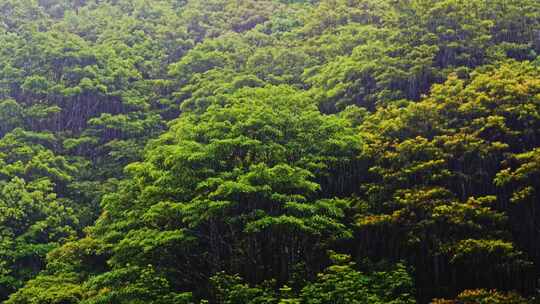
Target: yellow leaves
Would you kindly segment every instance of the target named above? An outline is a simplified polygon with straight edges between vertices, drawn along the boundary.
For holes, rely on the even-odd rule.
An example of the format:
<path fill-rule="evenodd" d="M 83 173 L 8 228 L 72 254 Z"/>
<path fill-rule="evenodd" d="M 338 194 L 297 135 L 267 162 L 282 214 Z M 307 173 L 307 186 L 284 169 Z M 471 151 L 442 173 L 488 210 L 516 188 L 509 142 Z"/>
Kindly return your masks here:
<path fill-rule="evenodd" d="M 380 215 L 371 215 L 363 216 L 358 219 L 357 224 L 361 227 L 373 227 L 382 226 L 390 224 L 393 220 L 393 215 L 382 214 Z"/>
<path fill-rule="evenodd" d="M 466 203 L 458 202 L 454 202 L 447 204 L 439 205 L 433 208 L 431 216 L 436 221 L 443 227 L 447 227 L 449 231 L 461 232 L 466 231 L 470 233 L 478 232 L 489 227 L 495 227 L 498 225 L 502 225 L 506 219 L 505 215 L 492 209 L 486 201 L 492 201 L 488 198 L 480 198 L 477 200 L 471 197 Z M 485 206 L 481 204 L 487 204 Z"/>
<path fill-rule="evenodd" d="M 475 289 L 470 290 L 465 290 L 460 293 L 455 300 L 440 299 L 436 299 L 432 300 L 431 304 L 482 304 L 486 303 L 493 304 L 525 304 L 529 303 L 528 301 L 516 293 L 511 292 L 509 293 L 505 293 L 495 290 Z"/>
<path fill-rule="evenodd" d="M 511 202 L 516 203 L 525 201 L 532 197 L 536 194 L 536 189 L 530 186 L 528 186 L 514 192 L 511 198 Z"/>
<path fill-rule="evenodd" d="M 499 265 L 503 265 L 506 263 L 519 263 L 519 257 L 523 254 L 515 249 L 513 243 L 500 240 L 478 239 L 466 239 L 459 242 L 450 249 L 451 255 L 451 262 L 454 263 L 474 264 L 475 262 L 480 260 L 485 262 L 492 261 Z"/>
<path fill-rule="evenodd" d="M 494 180 L 495 184 L 500 187 L 512 187 L 513 195 L 512 193 L 511 202 L 516 203 L 524 202 L 528 201 L 536 196 L 537 179 L 540 175 L 540 148 L 535 149 L 521 154 L 513 155 L 510 160 L 517 163 L 516 165 L 502 169 L 497 175 Z"/>
<path fill-rule="evenodd" d="M 420 136 L 416 136 L 416 137 L 405 140 L 395 145 L 396 151 L 396 155 L 409 155 L 414 156 L 420 153 L 423 155 L 429 154 L 433 154 L 437 151 L 433 144 L 427 138 Z"/>
<path fill-rule="evenodd" d="M 395 197 L 396 201 L 404 205 L 420 205 L 425 203 L 429 203 L 439 201 L 446 201 L 453 196 L 452 192 L 446 189 L 441 187 L 436 187 L 430 188 L 426 188 L 412 189 L 405 189 L 396 191 Z"/>

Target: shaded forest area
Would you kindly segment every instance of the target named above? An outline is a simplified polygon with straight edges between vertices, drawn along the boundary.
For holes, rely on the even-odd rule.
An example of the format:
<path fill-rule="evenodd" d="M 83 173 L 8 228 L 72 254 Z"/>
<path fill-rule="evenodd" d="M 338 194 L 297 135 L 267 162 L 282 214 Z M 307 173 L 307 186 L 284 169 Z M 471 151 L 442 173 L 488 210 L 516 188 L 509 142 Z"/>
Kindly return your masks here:
<path fill-rule="evenodd" d="M 0 0 L 0 302 L 7 304 L 355 304 L 508 304 L 540 303 L 540 161 L 540 2 L 536 0 L 17 0 Z"/>

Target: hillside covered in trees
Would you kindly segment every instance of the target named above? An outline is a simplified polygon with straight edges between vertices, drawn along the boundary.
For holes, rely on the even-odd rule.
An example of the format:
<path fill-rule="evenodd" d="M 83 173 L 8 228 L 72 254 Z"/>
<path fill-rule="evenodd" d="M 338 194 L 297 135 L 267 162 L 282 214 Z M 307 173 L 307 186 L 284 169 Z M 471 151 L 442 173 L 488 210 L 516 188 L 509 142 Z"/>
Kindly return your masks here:
<path fill-rule="evenodd" d="M 540 129 L 540 0 L 0 0 L 0 304 L 411 304 L 540 304 Z"/>

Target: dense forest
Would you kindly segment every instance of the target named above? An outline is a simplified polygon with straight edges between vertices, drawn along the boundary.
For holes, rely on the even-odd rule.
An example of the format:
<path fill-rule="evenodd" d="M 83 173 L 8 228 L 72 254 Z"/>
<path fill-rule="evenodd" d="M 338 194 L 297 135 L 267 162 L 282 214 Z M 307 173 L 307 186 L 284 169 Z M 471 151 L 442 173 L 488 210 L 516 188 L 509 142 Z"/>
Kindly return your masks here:
<path fill-rule="evenodd" d="M 11 304 L 355 304 L 540 304 L 540 206 L 540 122 L 540 0 L 0 0 L 0 303 Z"/>

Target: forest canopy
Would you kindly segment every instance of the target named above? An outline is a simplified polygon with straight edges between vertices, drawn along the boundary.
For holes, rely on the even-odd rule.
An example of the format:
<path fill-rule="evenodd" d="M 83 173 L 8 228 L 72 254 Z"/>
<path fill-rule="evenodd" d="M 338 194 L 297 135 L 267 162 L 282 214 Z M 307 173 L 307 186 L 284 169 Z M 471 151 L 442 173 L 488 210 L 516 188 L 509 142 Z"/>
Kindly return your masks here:
<path fill-rule="evenodd" d="M 540 164 L 540 2 L 531 0 L 0 0 L 0 303 L 11 304 L 287 304 L 500 304 L 531 304 L 540 302 Z"/>

